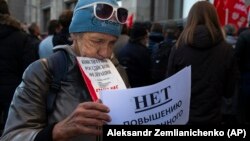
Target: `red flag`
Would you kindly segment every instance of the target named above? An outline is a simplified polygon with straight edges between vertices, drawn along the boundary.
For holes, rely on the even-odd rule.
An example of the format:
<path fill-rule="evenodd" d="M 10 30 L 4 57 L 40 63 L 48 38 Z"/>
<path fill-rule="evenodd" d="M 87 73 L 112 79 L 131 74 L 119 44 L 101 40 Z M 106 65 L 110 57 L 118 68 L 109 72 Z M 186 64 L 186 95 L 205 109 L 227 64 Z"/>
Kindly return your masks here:
<path fill-rule="evenodd" d="M 237 28 L 242 27 L 246 27 L 247 23 L 247 8 L 245 4 L 245 1 L 243 0 L 226 0 L 225 7 L 225 9 L 228 9 L 228 24 L 232 24 L 236 26 Z"/>
<path fill-rule="evenodd" d="M 132 14 L 128 17 L 127 22 L 127 27 L 130 29 L 132 27 L 133 23 L 133 18 L 134 14 Z"/>
<path fill-rule="evenodd" d="M 226 11 L 225 10 L 225 0 L 214 0 L 214 5 L 217 11 L 219 18 L 221 26 L 224 26 L 225 24 Z"/>

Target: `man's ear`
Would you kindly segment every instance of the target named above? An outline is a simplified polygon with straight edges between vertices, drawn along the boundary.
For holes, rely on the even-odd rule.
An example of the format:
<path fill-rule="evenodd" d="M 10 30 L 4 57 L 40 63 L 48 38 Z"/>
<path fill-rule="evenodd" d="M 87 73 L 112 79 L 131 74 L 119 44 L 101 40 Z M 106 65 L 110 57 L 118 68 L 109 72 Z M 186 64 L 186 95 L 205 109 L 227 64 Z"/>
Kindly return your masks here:
<path fill-rule="evenodd" d="M 70 35 L 73 42 L 74 39 L 75 41 L 76 39 L 76 35 L 71 33 Z"/>

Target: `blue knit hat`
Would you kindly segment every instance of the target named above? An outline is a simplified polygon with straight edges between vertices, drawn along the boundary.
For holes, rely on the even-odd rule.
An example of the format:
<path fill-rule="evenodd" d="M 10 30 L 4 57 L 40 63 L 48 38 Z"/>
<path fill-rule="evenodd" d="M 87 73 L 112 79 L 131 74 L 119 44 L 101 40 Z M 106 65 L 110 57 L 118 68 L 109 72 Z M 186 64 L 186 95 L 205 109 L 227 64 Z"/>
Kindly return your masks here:
<path fill-rule="evenodd" d="M 114 21 L 108 20 L 100 20 L 95 17 L 94 13 L 93 9 L 94 10 L 93 6 L 87 8 L 81 9 L 76 11 L 76 9 L 82 6 L 90 4 L 96 2 L 103 2 L 108 3 L 115 6 L 118 6 L 116 0 L 78 0 L 78 1 L 74 10 L 74 14 L 70 25 L 69 30 L 70 33 L 85 32 L 96 32 L 109 34 L 115 36 L 119 36 L 121 32 L 122 26 L 120 23 Z"/>

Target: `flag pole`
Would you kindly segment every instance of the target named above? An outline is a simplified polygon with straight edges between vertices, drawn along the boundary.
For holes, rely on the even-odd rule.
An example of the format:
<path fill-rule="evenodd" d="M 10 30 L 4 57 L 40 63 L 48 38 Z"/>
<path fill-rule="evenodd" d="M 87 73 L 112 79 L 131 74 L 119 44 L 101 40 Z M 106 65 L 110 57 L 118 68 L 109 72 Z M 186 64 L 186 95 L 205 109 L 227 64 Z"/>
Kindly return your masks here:
<path fill-rule="evenodd" d="M 247 21 L 247 27 L 249 27 L 250 23 L 250 8 L 247 8 L 247 17 L 248 21 L 247 19 L 248 23 Z M 248 7 L 249 7 L 249 6 L 248 5 Z"/>
<path fill-rule="evenodd" d="M 228 23 L 229 10 L 227 7 L 225 10 L 225 25 L 229 24 Z"/>

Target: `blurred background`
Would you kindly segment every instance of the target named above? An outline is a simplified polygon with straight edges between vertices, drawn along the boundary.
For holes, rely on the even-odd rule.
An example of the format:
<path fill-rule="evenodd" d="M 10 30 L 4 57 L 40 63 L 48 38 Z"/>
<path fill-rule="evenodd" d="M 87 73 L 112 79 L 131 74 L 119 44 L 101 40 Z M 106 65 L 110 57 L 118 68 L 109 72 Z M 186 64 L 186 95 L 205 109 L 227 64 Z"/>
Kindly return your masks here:
<path fill-rule="evenodd" d="M 191 7 L 197 0 L 118 0 L 119 4 L 125 8 L 129 9 L 129 14 L 132 18 L 133 21 L 142 21 L 159 22 L 164 24 L 164 26 L 174 26 L 177 24 L 182 24 L 189 11 Z M 41 33 L 45 34 L 46 28 L 49 20 L 53 19 L 57 19 L 61 12 L 66 9 L 73 9 L 77 1 L 78 0 L 6 0 L 8 3 L 10 8 L 11 14 L 26 26 L 34 22 L 38 24 L 41 30 Z M 250 0 L 245 0 L 246 5 L 249 5 Z M 206 0 L 212 3 L 216 0 Z M 223 1 L 225 0 L 220 0 Z"/>

